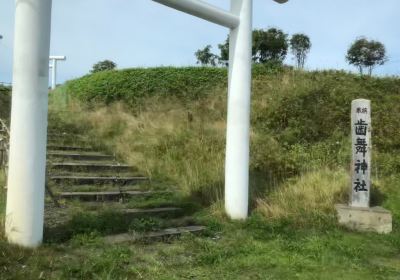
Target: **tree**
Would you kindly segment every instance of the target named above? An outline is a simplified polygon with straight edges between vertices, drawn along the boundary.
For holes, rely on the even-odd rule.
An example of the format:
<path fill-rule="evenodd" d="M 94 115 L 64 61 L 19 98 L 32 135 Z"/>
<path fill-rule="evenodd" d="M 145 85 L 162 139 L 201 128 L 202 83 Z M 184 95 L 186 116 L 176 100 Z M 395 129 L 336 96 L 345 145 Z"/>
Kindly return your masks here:
<path fill-rule="evenodd" d="M 94 73 L 102 71 L 114 70 L 116 68 L 117 64 L 112 61 L 108 60 L 103 60 L 105 61 L 101 61 L 93 65 L 92 70 L 89 72 Z"/>
<path fill-rule="evenodd" d="M 220 49 L 220 55 L 218 58 L 218 60 L 219 64 L 223 65 L 228 66 L 229 58 L 229 34 L 228 36 L 224 43 L 220 44 L 218 44 L 218 48 Z"/>
<path fill-rule="evenodd" d="M 282 30 L 275 28 L 271 28 L 267 30 L 259 29 L 253 30 L 253 47 L 252 51 L 253 61 L 257 63 L 276 62 L 282 63 L 286 56 L 288 48 L 288 44 L 287 35 Z"/>
<path fill-rule="evenodd" d="M 311 43 L 310 39 L 307 35 L 299 33 L 292 35 L 292 36 L 290 40 L 290 47 L 291 51 L 295 58 L 297 68 L 302 69 L 304 68 L 305 61 L 309 52 L 311 48 Z"/>
<path fill-rule="evenodd" d="M 252 58 L 255 63 L 259 63 L 276 62 L 282 63 L 286 56 L 288 48 L 288 44 L 287 35 L 281 30 L 275 28 L 271 28 L 267 30 L 260 29 L 258 30 L 253 30 L 253 37 Z M 227 65 L 229 58 L 229 35 L 224 43 L 217 45 L 220 50 L 219 63 Z"/>
<path fill-rule="evenodd" d="M 347 52 L 346 59 L 349 63 L 357 67 L 358 67 L 360 74 L 362 75 L 364 71 L 362 70 L 366 69 L 368 70 L 368 74 L 371 75 L 374 68 L 378 65 L 383 65 L 387 61 L 386 52 L 385 46 L 381 42 L 372 40 L 368 40 L 362 37 L 363 38 L 356 39 L 354 43 L 350 47 Z"/>
<path fill-rule="evenodd" d="M 197 64 L 200 64 L 204 66 L 210 65 L 212 66 L 216 66 L 216 62 L 218 58 L 218 56 L 212 53 L 211 52 L 211 45 L 207 45 L 206 47 L 195 52 L 195 55 L 197 59 Z"/>

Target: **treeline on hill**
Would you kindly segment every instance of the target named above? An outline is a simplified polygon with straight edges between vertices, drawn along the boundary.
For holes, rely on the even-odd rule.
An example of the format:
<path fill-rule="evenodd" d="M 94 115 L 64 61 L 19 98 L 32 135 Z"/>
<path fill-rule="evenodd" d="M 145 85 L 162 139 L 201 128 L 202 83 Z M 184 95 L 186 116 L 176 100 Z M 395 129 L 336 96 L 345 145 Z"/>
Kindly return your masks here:
<path fill-rule="evenodd" d="M 252 59 L 253 63 L 264 64 L 266 63 L 282 65 L 290 46 L 290 50 L 293 55 L 296 62 L 296 66 L 300 69 L 304 68 L 305 61 L 312 45 L 310 39 L 306 34 L 298 33 L 292 35 L 290 39 L 288 34 L 284 33 L 281 29 L 275 28 L 266 29 L 254 29 L 252 32 Z M 220 55 L 211 52 L 212 46 L 208 45 L 203 48 L 196 51 L 195 54 L 198 64 L 205 66 L 215 66 L 218 64 L 228 66 L 229 62 L 229 50 L 230 38 L 228 34 L 227 39 L 222 43 L 217 45 L 220 52 Z"/>
<path fill-rule="evenodd" d="M 300 33 L 293 34 L 289 40 L 289 35 L 282 30 L 277 28 L 271 28 L 267 29 L 254 29 L 252 33 L 252 59 L 253 63 L 268 63 L 281 65 L 285 59 L 289 50 L 293 56 L 297 69 L 303 69 L 312 46 L 311 40 L 306 34 Z M 370 77 L 374 68 L 384 64 L 388 61 L 385 45 L 379 41 L 371 40 L 361 36 L 354 41 L 349 48 L 345 57 L 346 61 L 351 65 L 356 67 L 361 75 L 367 72 Z M 228 66 L 229 62 L 229 47 L 230 39 L 228 34 L 227 39 L 222 44 L 218 44 L 219 55 L 211 52 L 212 46 L 208 45 L 203 48 L 196 51 L 195 54 L 198 64 L 205 66 L 214 66 L 221 65 Z"/>

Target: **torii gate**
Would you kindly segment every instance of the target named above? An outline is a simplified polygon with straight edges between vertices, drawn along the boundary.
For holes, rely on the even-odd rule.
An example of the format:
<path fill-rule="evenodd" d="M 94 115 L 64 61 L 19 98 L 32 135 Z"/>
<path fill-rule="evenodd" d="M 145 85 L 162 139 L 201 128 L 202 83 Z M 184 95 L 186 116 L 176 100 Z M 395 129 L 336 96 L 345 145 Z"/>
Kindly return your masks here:
<path fill-rule="evenodd" d="M 56 85 L 57 66 L 57 62 L 60 61 L 64 61 L 66 60 L 66 56 L 50 56 L 49 59 L 52 63 L 49 66 L 49 67 L 51 70 L 51 89 L 53 90 L 56 88 L 57 84 Z"/>
<path fill-rule="evenodd" d="M 35 247 L 41 244 L 43 235 L 44 201 L 48 100 L 48 65 L 49 56 L 52 0 L 16 0 L 14 52 L 13 84 L 9 168 L 6 216 L 6 235 L 9 242 L 28 247 Z M 226 11 L 200 0 L 152 0 L 154 1 L 223 26 L 230 29 L 229 69 L 228 84 L 228 105 L 225 172 L 225 210 L 232 219 L 246 219 L 248 214 L 249 149 L 252 37 L 252 8 L 253 0 L 231 0 L 231 10 Z M 273 0 L 279 3 L 284 3 L 288 0 Z"/>

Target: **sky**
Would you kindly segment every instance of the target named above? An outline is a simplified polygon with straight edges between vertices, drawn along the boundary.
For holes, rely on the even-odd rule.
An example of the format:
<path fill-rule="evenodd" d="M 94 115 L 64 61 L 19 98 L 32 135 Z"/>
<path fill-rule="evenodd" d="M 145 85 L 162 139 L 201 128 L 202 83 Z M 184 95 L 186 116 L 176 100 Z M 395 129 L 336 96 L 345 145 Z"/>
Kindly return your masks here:
<path fill-rule="evenodd" d="M 229 30 L 225 28 L 177 11 L 149 0 L 53 0 L 51 42 L 51 55 L 66 55 L 67 60 L 58 64 L 58 83 L 87 74 L 96 62 L 106 59 L 116 62 L 119 68 L 163 66 L 185 66 L 196 65 L 195 51 L 209 44 L 213 46 L 213 51 L 218 53 L 217 45 L 225 40 Z M 362 36 L 382 42 L 386 47 L 389 60 L 386 65 L 378 67 L 374 73 L 378 75 L 400 75 L 400 16 L 400 0 L 292 0 L 282 5 L 270 0 L 254 0 L 253 9 L 253 28 L 277 27 L 290 35 L 297 33 L 306 33 L 310 38 L 313 45 L 305 65 L 308 70 L 341 69 L 348 71 L 357 71 L 344 60 L 346 51 L 356 38 Z M 0 34 L 4 38 L 0 40 L 0 82 L 10 83 L 12 79 L 12 60 L 15 0 L 0 0 Z M 207 0 L 212 4 L 229 10 L 229 0 Z M 289 54 L 285 63 L 294 65 L 293 56 Z"/>

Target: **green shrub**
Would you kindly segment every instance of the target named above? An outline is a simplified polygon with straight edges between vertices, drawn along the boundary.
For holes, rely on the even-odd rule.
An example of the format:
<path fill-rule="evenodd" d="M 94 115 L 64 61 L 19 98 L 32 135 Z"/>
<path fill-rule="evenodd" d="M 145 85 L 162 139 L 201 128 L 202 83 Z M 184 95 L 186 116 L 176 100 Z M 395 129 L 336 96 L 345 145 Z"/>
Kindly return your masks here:
<path fill-rule="evenodd" d="M 142 98 L 156 95 L 161 96 L 175 96 L 188 99 L 194 99 L 211 94 L 216 87 L 221 87 L 226 88 L 227 84 L 227 69 L 214 67 L 159 67 L 155 68 L 138 68 L 100 72 L 84 76 L 84 77 L 67 82 L 66 87 L 67 93 L 78 98 L 83 101 L 92 103 L 101 102 L 106 104 L 117 101 L 123 101 L 128 104 L 132 105 Z M 266 75 L 274 75 L 282 73 L 286 70 L 281 66 L 273 64 L 266 65 L 254 65 L 252 74 L 256 77 L 262 77 Z"/>
<path fill-rule="evenodd" d="M 79 79 L 69 81 L 66 86 L 69 93 L 86 102 L 101 102 L 108 103 L 116 101 L 123 101 L 129 104 L 134 104 L 138 99 L 155 95 L 174 95 L 174 96 L 195 98 L 205 94 L 218 85 L 226 84 L 227 72 L 225 68 L 211 68 L 189 67 L 185 68 L 159 67 L 161 68 L 125 69 L 127 70 L 101 72 L 85 76 Z"/>

